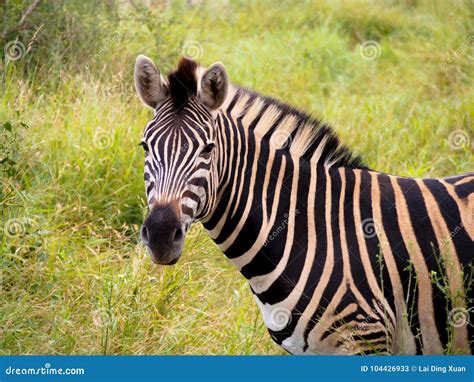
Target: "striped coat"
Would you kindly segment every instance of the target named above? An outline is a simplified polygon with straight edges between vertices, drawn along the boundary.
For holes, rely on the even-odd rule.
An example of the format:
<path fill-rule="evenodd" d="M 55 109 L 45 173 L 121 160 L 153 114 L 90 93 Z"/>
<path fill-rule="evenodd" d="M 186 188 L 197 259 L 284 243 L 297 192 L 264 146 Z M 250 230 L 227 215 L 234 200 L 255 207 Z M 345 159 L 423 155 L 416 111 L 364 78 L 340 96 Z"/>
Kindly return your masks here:
<path fill-rule="evenodd" d="M 136 87 L 143 101 L 155 110 L 155 118 L 146 126 L 143 142 L 147 149 L 145 172 L 150 212 L 141 234 L 155 263 L 172 264 L 179 258 L 183 237 L 193 221 L 201 220 L 209 234 L 248 281 L 271 337 L 287 351 L 294 354 L 413 354 L 472 353 L 473 328 L 469 321 L 473 305 L 474 173 L 442 179 L 415 179 L 399 177 L 370 170 L 340 142 L 329 127 L 290 106 L 230 84 L 223 66 L 219 63 L 206 70 L 185 59 L 167 79 L 155 73 L 159 83 L 153 92 L 149 88 L 150 63 L 142 58 L 136 67 Z"/>

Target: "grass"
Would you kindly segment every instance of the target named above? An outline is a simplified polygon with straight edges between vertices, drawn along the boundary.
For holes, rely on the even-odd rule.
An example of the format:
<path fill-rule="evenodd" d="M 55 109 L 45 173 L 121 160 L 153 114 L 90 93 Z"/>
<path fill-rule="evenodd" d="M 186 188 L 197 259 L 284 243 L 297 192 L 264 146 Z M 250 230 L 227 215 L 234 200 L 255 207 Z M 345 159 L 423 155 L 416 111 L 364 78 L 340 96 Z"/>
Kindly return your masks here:
<path fill-rule="evenodd" d="M 0 100 L 1 228 L 0 354 L 283 354 L 268 336 L 245 280 L 236 272 L 198 224 L 188 236 L 183 257 L 175 267 L 159 267 L 152 265 L 138 239 L 138 229 L 146 212 L 143 179 L 143 153 L 137 145 L 150 113 L 139 103 L 132 86 L 132 73 L 135 56 L 142 52 L 154 58 L 164 72 L 173 68 L 185 45 L 192 41 L 204 64 L 223 61 L 233 82 L 292 103 L 333 124 L 344 142 L 362 155 L 373 169 L 407 176 L 439 177 L 473 170 L 473 130 L 474 105 L 472 29 L 473 3 L 460 1 L 401 1 L 359 1 L 293 2 L 248 1 L 223 3 L 213 1 L 192 7 L 174 1 L 169 7 L 153 1 L 151 6 L 122 4 L 111 10 L 87 9 L 88 2 L 72 2 L 36 12 L 54 12 L 56 22 L 43 26 L 37 21 L 30 32 L 9 32 L 7 39 L 23 41 L 26 53 L 18 60 L 1 62 L 2 94 Z M 364 59 L 360 53 L 361 44 L 372 39 L 381 50 L 374 60 Z M 28 3 L 12 2 L 18 9 L 25 9 Z M 67 7 L 78 7 L 73 13 Z"/>

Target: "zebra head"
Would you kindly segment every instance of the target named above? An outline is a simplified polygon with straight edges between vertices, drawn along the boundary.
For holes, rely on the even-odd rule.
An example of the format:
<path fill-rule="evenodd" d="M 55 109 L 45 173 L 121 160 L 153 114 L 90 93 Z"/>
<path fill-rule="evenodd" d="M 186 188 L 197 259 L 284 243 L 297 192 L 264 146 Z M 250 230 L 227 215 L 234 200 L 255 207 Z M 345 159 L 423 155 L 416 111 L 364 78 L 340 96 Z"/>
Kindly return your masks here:
<path fill-rule="evenodd" d="M 217 198 L 219 145 L 216 120 L 217 110 L 225 100 L 228 87 L 228 80 L 224 66 L 220 63 L 216 63 L 205 69 L 197 65 L 194 61 L 182 59 L 177 69 L 166 78 L 162 76 L 152 61 L 141 54 L 136 61 L 134 78 L 136 90 L 143 103 L 154 110 L 154 117 L 145 127 L 141 143 L 145 151 L 145 181 L 149 213 L 141 229 L 141 237 L 153 261 L 158 264 L 175 264 L 181 255 L 185 236 L 192 222 L 206 218 L 212 210 Z"/>

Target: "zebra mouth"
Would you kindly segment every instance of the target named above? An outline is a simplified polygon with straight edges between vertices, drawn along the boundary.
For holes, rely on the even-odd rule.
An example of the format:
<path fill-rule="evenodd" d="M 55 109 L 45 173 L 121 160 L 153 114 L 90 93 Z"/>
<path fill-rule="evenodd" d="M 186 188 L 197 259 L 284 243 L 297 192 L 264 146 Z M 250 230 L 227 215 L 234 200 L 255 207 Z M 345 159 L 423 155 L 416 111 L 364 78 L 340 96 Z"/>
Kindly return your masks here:
<path fill-rule="evenodd" d="M 173 265 L 177 263 L 180 257 L 181 256 L 179 256 L 175 258 L 169 262 L 165 264 L 162 265 Z"/>
<path fill-rule="evenodd" d="M 173 248 L 169 249 L 161 247 L 160 249 L 147 246 L 147 251 L 153 263 L 160 265 L 173 265 L 177 263 L 181 255 L 181 248 Z"/>

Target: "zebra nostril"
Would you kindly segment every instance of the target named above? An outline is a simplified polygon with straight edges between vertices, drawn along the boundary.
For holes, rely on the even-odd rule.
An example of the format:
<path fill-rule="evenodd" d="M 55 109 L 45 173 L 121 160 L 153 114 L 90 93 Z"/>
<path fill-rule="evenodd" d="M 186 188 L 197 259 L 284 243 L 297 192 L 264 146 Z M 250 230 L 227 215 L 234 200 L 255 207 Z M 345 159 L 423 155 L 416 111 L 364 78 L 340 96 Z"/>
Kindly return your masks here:
<path fill-rule="evenodd" d="M 142 225 L 141 230 L 141 239 L 145 245 L 148 245 L 149 243 L 148 231 L 145 225 Z"/>
<path fill-rule="evenodd" d="M 178 228 L 175 233 L 174 238 L 174 242 L 177 243 L 175 242 L 180 242 L 183 238 L 184 237 L 183 230 L 180 228 Z"/>

